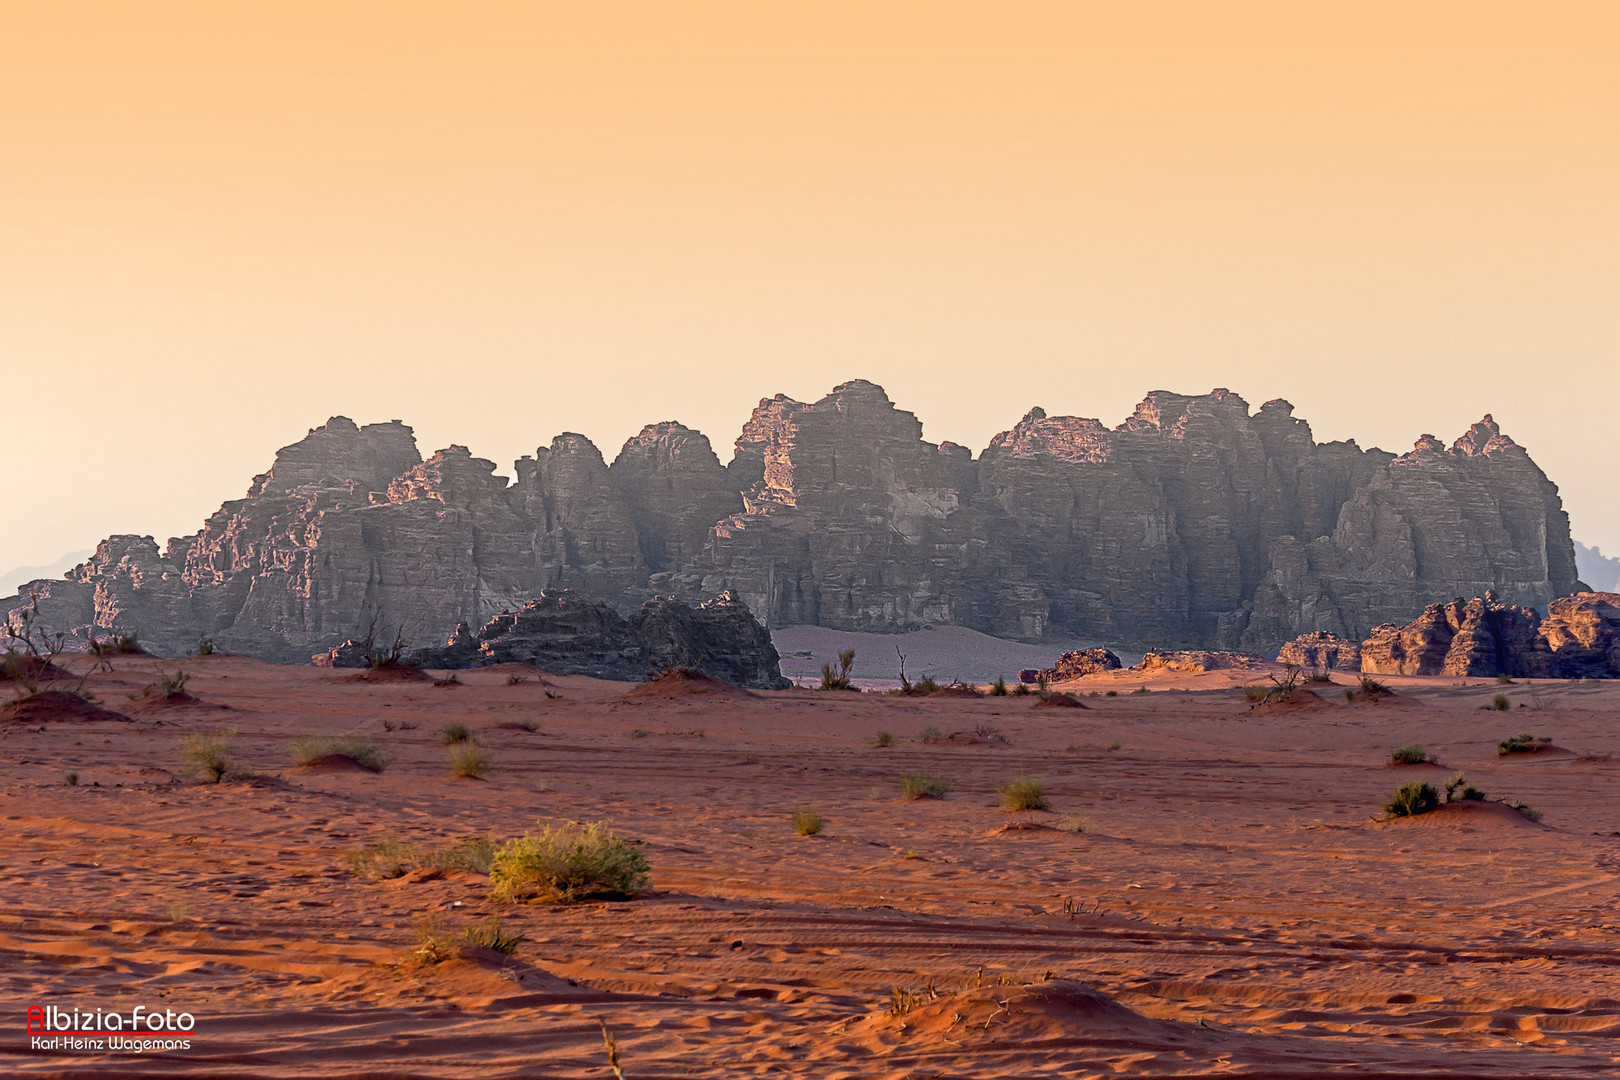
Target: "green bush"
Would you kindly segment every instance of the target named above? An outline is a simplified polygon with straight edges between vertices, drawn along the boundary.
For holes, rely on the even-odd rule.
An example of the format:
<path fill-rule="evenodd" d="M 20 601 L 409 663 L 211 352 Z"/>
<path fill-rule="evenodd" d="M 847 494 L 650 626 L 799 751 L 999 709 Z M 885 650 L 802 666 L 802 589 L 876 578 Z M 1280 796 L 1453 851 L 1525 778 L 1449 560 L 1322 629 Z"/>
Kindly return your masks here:
<path fill-rule="evenodd" d="M 649 868 L 646 858 L 626 841 L 612 832 L 604 822 L 556 827 L 544 826 L 540 831 L 507 841 L 496 850 L 490 868 L 493 895 L 496 900 L 516 902 L 534 899 L 547 899 L 567 903 L 590 897 L 628 898 L 646 887 Z"/>
<path fill-rule="evenodd" d="M 474 740 L 474 734 L 472 730 L 467 724 L 460 722 L 452 722 L 444 726 L 440 731 L 439 741 L 445 745 L 467 742 Z"/>
<path fill-rule="evenodd" d="M 1506 694 L 1498 693 L 1493 696 L 1491 704 L 1492 709 L 1496 711 L 1507 711 L 1510 707 L 1510 701 Z"/>
<path fill-rule="evenodd" d="M 838 655 L 838 667 L 836 671 L 831 663 L 824 663 L 822 667 L 822 682 L 820 690 L 847 690 L 851 688 L 850 674 L 855 656 L 855 650 L 851 648 L 840 651 Z"/>
<path fill-rule="evenodd" d="M 810 836 L 818 834 L 823 828 L 824 822 L 820 814 L 812 804 L 797 808 L 793 813 L 792 822 L 795 832 L 801 836 Z"/>
<path fill-rule="evenodd" d="M 1498 745 L 1498 756 L 1505 756 L 1518 753 L 1535 753 L 1541 749 L 1541 744 L 1547 744 L 1551 742 L 1551 737 L 1535 737 L 1526 732 L 1503 740 Z"/>
<path fill-rule="evenodd" d="M 923 744 L 930 745 L 940 742 L 941 734 L 939 730 L 936 726 L 930 725 L 924 728 L 918 735 L 918 741 Z"/>
<path fill-rule="evenodd" d="M 939 688 L 937 682 L 931 676 L 925 675 L 914 684 L 914 688 L 915 692 L 926 695 L 930 695 L 936 693 Z"/>
<path fill-rule="evenodd" d="M 950 781 L 933 775 L 926 771 L 903 773 L 900 779 L 900 790 L 901 798 L 909 801 L 927 798 L 943 798 L 952 786 Z"/>
<path fill-rule="evenodd" d="M 1418 744 L 1408 744 L 1392 751 L 1389 760 L 1391 764 L 1424 764 L 1429 762 L 1429 757 L 1424 747 Z"/>
<path fill-rule="evenodd" d="M 1464 774 L 1458 773 L 1447 782 L 1445 792 L 1445 799 L 1446 803 L 1466 801 L 1484 801 L 1485 793 L 1481 790 L 1467 783 Z"/>
<path fill-rule="evenodd" d="M 367 770 L 377 773 L 384 771 L 388 764 L 388 759 L 374 740 L 362 736 L 345 735 L 341 736 L 302 736 L 292 739 L 289 745 L 292 760 L 295 766 L 305 766 L 328 756 L 346 757 Z"/>
<path fill-rule="evenodd" d="M 874 741 L 874 745 L 879 748 L 883 748 L 892 747 L 895 743 L 895 738 L 890 732 L 883 730 L 879 730 L 876 734 Z"/>
<path fill-rule="evenodd" d="M 1048 810 L 1049 806 L 1043 782 L 1037 778 L 1026 776 L 1019 776 L 996 788 L 1001 797 L 1004 809 L 1011 811 Z"/>
<path fill-rule="evenodd" d="M 482 778 L 489 770 L 491 763 L 491 754 L 477 742 L 469 740 L 452 744 L 448 752 L 448 761 L 451 772 L 454 776 L 469 778 Z"/>
<path fill-rule="evenodd" d="M 1538 823 L 1542 818 L 1542 814 L 1527 804 L 1521 801 L 1515 800 L 1511 805 L 1513 809 L 1517 811 L 1530 820 Z"/>
<path fill-rule="evenodd" d="M 1415 816 L 1435 810 L 1440 805 L 1440 794 L 1434 786 L 1426 782 L 1412 782 L 1401 787 L 1385 803 L 1383 808 L 1388 815 L 1395 817 Z"/>
<path fill-rule="evenodd" d="M 423 865 L 443 870 L 461 870 L 488 875 L 497 844 L 487 837 L 472 837 L 460 840 L 447 847 L 430 852 L 420 860 Z"/>
<path fill-rule="evenodd" d="M 210 783 L 250 778 L 254 773 L 235 758 L 232 742 L 236 734 L 235 728 L 207 734 L 198 733 L 185 736 L 180 743 L 181 772 Z"/>
<path fill-rule="evenodd" d="M 1009 691 L 1004 677 L 999 675 L 991 686 L 989 692 L 991 696 L 1008 696 Z"/>
<path fill-rule="evenodd" d="M 525 938 L 525 933 L 521 930 L 504 930 L 500 916 L 493 916 L 478 926 L 467 928 L 464 932 L 464 940 L 467 945 L 477 948 L 491 949 L 505 955 L 512 955 Z"/>

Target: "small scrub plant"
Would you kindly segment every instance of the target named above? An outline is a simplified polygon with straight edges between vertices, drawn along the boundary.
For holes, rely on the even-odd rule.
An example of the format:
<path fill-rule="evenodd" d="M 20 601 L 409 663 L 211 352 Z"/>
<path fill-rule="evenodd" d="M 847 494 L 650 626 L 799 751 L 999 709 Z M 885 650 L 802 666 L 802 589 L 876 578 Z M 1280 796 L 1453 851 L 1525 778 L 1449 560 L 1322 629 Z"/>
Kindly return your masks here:
<path fill-rule="evenodd" d="M 1135 694 L 1147 694 L 1151 692 L 1147 686 L 1143 685 L 1136 688 L 1132 693 Z"/>
<path fill-rule="evenodd" d="M 931 695 L 938 692 L 939 686 L 932 676 L 925 675 L 914 684 L 914 692 L 925 695 Z"/>
<path fill-rule="evenodd" d="M 1484 801 L 1485 793 L 1481 790 L 1467 783 L 1465 777 L 1462 773 L 1458 773 L 1446 782 L 1445 799 L 1446 803 L 1469 801 Z"/>
<path fill-rule="evenodd" d="M 1049 810 L 1050 806 L 1045 794 L 1045 788 L 1043 782 L 1037 778 L 1026 776 L 1018 776 L 995 788 L 1001 797 L 1003 808 L 1008 811 L 1018 811 Z"/>
<path fill-rule="evenodd" d="M 895 743 L 895 738 L 892 733 L 884 730 L 879 730 L 876 734 L 874 741 L 874 745 L 879 748 L 885 748 L 892 747 Z"/>
<path fill-rule="evenodd" d="M 840 651 L 838 655 L 838 666 L 836 670 L 831 663 L 823 663 L 822 668 L 822 683 L 820 689 L 828 691 L 835 690 L 847 690 L 851 689 L 850 674 L 855 657 L 855 650 L 851 648 Z"/>
<path fill-rule="evenodd" d="M 1500 673 L 1496 678 L 1497 685 L 1515 685 L 1514 679 L 1508 673 Z"/>
<path fill-rule="evenodd" d="M 1116 697 L 1120 695 L 1117 689 L 1111 689 L 1107 691 L 1105 696 L 1110 697 Z"/>
<path fill-rule="evenodd" d="M 160 674 L 160 685 L 162 696 L 166 699 L 182 697 L 186 694 L 185 688 L 190 676 L 181 669 L 176 669 L 173 675 Z"/>
<path fill-rule="evenodd" d="M 302 767 L 329 757 L 342 757 L 347 758 L 368 771 L 379 773 L 387 768 L 388 760 L 378 744 L 373 739 L 353 735 L 331 736 L 310 736 L 295 737 L 288 745 L 294 765 Z"/>
<path fill-rule="evenodd" d="M 949 780 L 935 776 L 926 771 L 903 773 L 900 779 L 900 795 L 903 800 L 912 801 L 928 798 L 943 798 L 949 791 L 952 785 Z"/>
<path fill-rule="evenodd" d="M 812 836 L 821 832 L 824 824 L 823 818 L 813 805 L 806 805 L 798 808 L 793 812 L 792 819 L 793 828 L 799 836 Z"/>
<path fill-rule="evenodd" d="M 448 762 L 452 775 L 465 778 L 478 779 L 486 775 L 492 765 L 490 752 L 476 742 L 470 740 L 451 744 L 448 751 Z"/>
<path fill-rule="evenodd" d="M 990 696 L 1008 696 L 1009 692 L 1004 676 L 999 676 L 990 687 L 989 692 Z"/>
<path fill-rule="evenodd" d="M 1121 741 L 1117 740 L 1114 740 L 1107 745 L 1106 749 L 1110 751 L 1117 751 L 1121 749 L 1123 745 Z"/>
<path fill-rule="evenodd" d="M 1385 802 L 1383 808 L 1386 813 L 1393 817 L 1417 816 L 1432 811 L 1440 805 L 1440 793 L 1431 783 L 1415 781 L 1402 786 Z"/>
<path fill-rule="evenodd" d="M 202 636 L 199 640 L 196 650 L 196 655 L 201 656 L 209 656 L 214 654 L 215 650 L 215 646 L 213 640 L 206 636 Z"/>
<path fill-rule="evenodd" d="M 1417 765 L 1429 763 L 1430 758 L 1425 748 L 1418 744 L 1408 744 L 1395 749 L 1390 754 L 1389 763 L 1393 765 Z"/>
<path fill-rule="evenodd" d="M 421 967 L 434 966 L 452 958 L 456 951 L 455 941 L 438 919 L 423 919 L 417 926 L 418 946 L 407 954 L 407 965 Z"/>
<path fill-rule="evenodd" d="M 490 949 L 507 956 L 513 955 L 526 936 L 521 929 L 508 929 L 503 926 L 500 916 L 492 916 L 482 924 L 465 929 L 463 936 L 465 943 L 474 948 Z"/>
<path fill-rule="evenodd" d="M 1256 685 L 1246 685 L 1241 688 L 1247 701 L 1256 704 L 1266 701 L 1269 691 L 1267 687 Z"/>
<path fill-rule="evenodd" d="M 510 686 L 520 684 L 526 681 L 523 675 L 512 673 L 507 676 L 506 681 L 506 685 Z"/>
<path fill-rule="evenodd" d="M 544 826 L 538 831 L 507 841 L 496 850 L 490 868 L 493 898 L 499 901 L 514 902 L 545 900 L 567 903 L 589 898 L 630 898 L 646 888 L 649 868 L 646 857 L 631 844 L 611 831 L 605 821 L 556 827 Z"/>
<path fill-rule="evenodd" d="M 1510 701 L 1506 694 L 1498 693 L 1493 696 L 1491 703 L 1491 708 L 1495 711 L 1507 711 L 1510 707 Z"/>
<path fill-rule="evenodd" d="M 1043 670 L 1037 675 L 1037 688 L 1042 693 L 1046 693 L 1050 691 L 1051 683 L 1050 675 Z"/>
<path fill-rule="evenodd" d="M 1030 687 L 1026 683 L 1020 682 L 1012 689 L 1013 696 L 1029 696 L 1031 693 Z"/>
<path fill-rule="evenodd" d="M 211 733 L 195 733 L 182 738 L 180 748 L 181 772 L 207 783 L 219 783 L 229 780 L 249 779 L 254 773 L 235 758 L 232 742 L 236 734 L 235 728 Z"/>
<path fill-rule="evenodd" d="M 67 771 L 64 776 L 64 786 L 77 786 L 79 783 L 79 773 L 75 771 Z"/>
<path fill-rule="evenodd" d="M 461 681 L 456 673 L 452 672 L 443 677 L 434 679 L 433 686 L 442 688 L 458 686 L 462 685 Z"/>
<path fill-rule="evenodd" d="M 1375 703 L 1383 696 L 1390 694 L 1387 687 L 1363 674 L 1359 679 L 1357 688 L 1362 696 Z"/>
<path fill-rule="evenodd" d="M 1510 804 L 1512 808 L 1528 819 L 1534 822 L 1539 822 L 1542 818 L 1542 813 L 1529 805 L 1519 800 L 1516 800 Z"/>
<path fill-rule="evenodd" d="M 116 632 L 111 644 L 113 651 L 119 654 L 126 655 L 138 654 L 142 651 L 138 640 L 138 636 L 136 632 L 120 633 Z"/>
<path fill-rule="evenodd" d="M 1305 682 L 1312 684 L 1333 684 L 1333 679 L 1330 672 L 1327 668 L 1315 668 L 1306 675 Z"/>
<path fill-rule="evenodd" d="M 925 745 L 930 745 L 938 743 L 941 738 L 941 733 L 937 726 L 930 725 L 921 730 L 916 740 Z"/>
<path fill-rule="evenodd" d="M 487 875 L 497 846 L 496 842 L 486 837 L 470 837 L 458 841 L 445 848 L 435 850 L 422 857 L 421 865 L 449 871 L 459 870 Z"/>
<path fill-rule="evenodd" d="M 1552 740 L 1548 737 L 1535 737 L 1528 733 L 1522 733 L 1503 740 L 1498 743 L 1497 751 L 1499 756 L 1506 756 L 1522 753 L 1536 753 L 1546 744 L 1550 744 Z"/>
<path fill-rule="evenodd" d="M 414 845 L 395 840 L 385 840 L 368 846 L 360 851 L 347 853 L 344 860 L 349 870 L 358 877 L 368 881 L 385 880 L 398 878 L 417 866 L 419 862 L 417 850 Z"/>
<path fill-rule="evenodd" d="M 450 745 L 474 740 L 473 730 L 467 724 L 460 722 L 452 722 L 444 726 L 441 730 L 439 740 L 443 745 Z"/>

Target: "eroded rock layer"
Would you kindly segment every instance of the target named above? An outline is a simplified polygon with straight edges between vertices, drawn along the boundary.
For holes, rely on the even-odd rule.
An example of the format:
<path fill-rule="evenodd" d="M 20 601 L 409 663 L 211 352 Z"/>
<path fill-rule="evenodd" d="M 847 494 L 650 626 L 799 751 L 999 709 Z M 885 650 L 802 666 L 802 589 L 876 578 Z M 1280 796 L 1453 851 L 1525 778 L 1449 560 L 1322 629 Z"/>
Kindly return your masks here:
<path fill-rule="evenodd" d="M 1404 625 L 1386 624 L 1376 628 L 1361 647 L 1361 671 L 1370 674 L 1436 675 L 1531 678 L 1620 678 L 1620 594 L 1584 592 L 1552 601 L 1545 620 L 1532 609 L 1481 598 L 1428 605 L 1416 619 Z"/>
<path fill-rule="evenodd" d="M 655 595 L 699 603 L 732 591 L 767 626 L 806 623 L 853 631 L 898 631 L 945 623 L 1030 642 L 1058 634 L 1126 645 L 1272 652 L 1294 637 L 1319 630 L 1350 641 L 1448 596 L 1494 594 L 1509 604 L 1540 608 L 1577 587 L 1573 546 L 1556 487 L 1488 416 L 1449 447 L 1428 435 L 1402 457 L 1346 442 L 1319 444 L 1285 401 L 1254 409 L 1226 389 L 1195 397 L 1155 390 L 1117 427 L 1033 409 L 975 459 L 966 447 L 924 441 L 920 422 L 871 382 L 853 381 L 810 404 L 779 396 L 761 401 L 723 465 L 704 435 L 672 422 L 648 425 L 609 463 L 585 436 L 565 433 L 515 464 L 515 483 L 459 445 L 422 460 L 409 428 L 397 422 L 360 427 L 340 416 L 282 451 L 243 499 L 229 501 L 194 534 L 160 547 L 148 537 L 113 536 L 65 579 L 28 584 L 5 610 L 39 599 L 41 622 L 58 629 L 131 628 L 156 652 L 182 653 L 206 635 L 220 648 L 296 662 L 379 624 L 419 645 L 520 609 L 543 590 L 570 589 L 628 616 Z"/>

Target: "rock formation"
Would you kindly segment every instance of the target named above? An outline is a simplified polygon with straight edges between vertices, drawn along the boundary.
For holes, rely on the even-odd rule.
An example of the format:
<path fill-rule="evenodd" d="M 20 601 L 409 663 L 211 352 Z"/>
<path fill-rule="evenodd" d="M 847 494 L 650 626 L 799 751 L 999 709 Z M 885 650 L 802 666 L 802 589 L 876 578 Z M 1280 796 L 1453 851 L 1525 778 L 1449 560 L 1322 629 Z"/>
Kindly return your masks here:
<path fill-rule="evenodd" d="M 160 548 L 150 537 L 114 536 L 63 580 L 30 583 L 0 609 L 10 612 L 38 596 L 42 622 L 57 629 L 133 628 L 155 652 L 180 654 L 208 635 L 219 648 L 296 662 L 379 624 L 419 645 L 520 609 L 544 590 L 571 589 L 629 616 L 654 595 L 700 603 L 731 591 L 768 626 L 807 622 L 844 630 L 895 631 L 947 623 L 1030 642 L 1055 634 L 1128 645 L 1262 651 L 1316 630 L 1352 641 L 1445 597 L 1493 592 L 1508 604 L 1542 607 L 1577 585 L 1569 526 L 1554 486 L 1488 416 L 1449 447 L 1426 435 L 1403 457 L 1345 442 L 1319 444 L 1285 401 L 1251 407 L 1225 389 L 1195 397 L 1155 390 L 1117 427 L 1033 409 L 975 459 L 966 447 L 924 441 L 920 422 L 870 382 L 852 381 L 811 404 L 780 396 L 759 403 L 724 466 L 704 436 L 671 421 L 647 426 L 609 463 L 585 436 L 566 433 L 516 463 L 514 483 L 459 445 L 422 460 L 410 429 L 397 421 L 360 427 L 340 416 L 282 451 L 242 498 L 228 502 L 195 533 Z"/>
<path fill-rule="evenodd" d="M 1539 631 L 1554 655 L 1555 674 L 1562 678 L 1620 678 L 1620 595 L 1612 592 L 1583 592 L 1551 602 L 1547 617 L 1541 621 Z"/>
<path fill-rule="evenodd" d="M 1315 631 L 1300 636 L 1284 645 L 1277 655 L 1277 663 L 1315 670 L 1337 670 L 1355 672 L 1361 671 L 1361 649 L 1359 645 L 1325 631 Z"/>
<path fill-rule="evenodd" d="M 1370 674 L 1432 675 L 1487 677 L 1501 675 L 1542 679 L 1556 674 L 1553 650 L 1539 631 L 1540 617 L 1530 609 L 1481 598 L 1465 601 L 1459 598 L 1448 603 L 1428 605 L 1419 617 L 1403 627 L 1390 624 L 1377 627 L 1361 647 L 1361 671 Z"/>
<path fill-rule="evenodd" d="M 1091 648 L 1063 653 L 1051 668 L 1034 670 L 1032 678 L 1024 679 L 1020 673 L 1021 682 L 1037 682 L 1043 676 L 1052 682 L 1082 677 L 1100 672 L 1120 669 L 1122 665 L 1118 657 L 1106 648 Z"/>
<path fill-rule="evenodd" d="M 690 668 L 747 688 L 780 689 L 792 685 L 780 675 L 778 655 L 766 629 L 754 619 L 744 604 L 728 594 L 695 608 L 666 598 L 651 599 L 627 620 L 603 602 L 584 599 L 571 591 L 545 592 L 513 613 L 495 616 L 474 635 L 463 623 L 443 648 L 417 650 L 405 658 L 417 667 L 454 668 L 509 662 L 528 663 L 558 674 L 582 674 L 611 679 L 640 680 L 667 668 Z"/>

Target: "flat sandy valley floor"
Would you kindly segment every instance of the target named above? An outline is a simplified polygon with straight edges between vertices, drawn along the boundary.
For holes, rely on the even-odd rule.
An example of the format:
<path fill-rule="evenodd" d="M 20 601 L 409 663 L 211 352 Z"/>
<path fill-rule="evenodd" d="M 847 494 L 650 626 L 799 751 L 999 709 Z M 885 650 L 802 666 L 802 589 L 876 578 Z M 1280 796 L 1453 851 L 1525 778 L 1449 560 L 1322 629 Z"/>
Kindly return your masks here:
<path fill-rule="evenodd" d="M 1319 687 L 1320 702 L 1252 712 L 1232 675 L 1138 677 L 1111 673 L 1075 683 L 1089 709 L 1037 707 L 1035 697 L 929 698 L 814 692 L 626 698 L 627 685 L 501 668 L 461 673 L 461 685 L 353 682 L 353 674 L 214 656 L 183 661 L 197 704 L 134 704 L 126 696 L 155 679 L 154 660 L 124 657 L 89 687 L 130 721 L 9 722 L 0 772 L 0 990 L 12 1031 L 0 1044 L 4 1075 L 610 1077 L 602 1025 L 615 1037 L 624 1077 L 1001 1077 L 1155 1075 L 1555 1076 L 1620 1074 L 1620 685 L 1392 679 L 1400 694 L 1371 706 Z M 510 837 L 542 823 L 602 820 L 639 843 L 651 865 L 651 891 L 635 901 L 497 907 L 481 874 L 427 869 L 376 882 L 355 876 L 345 857 L 379 841 L 438 848 L 472 836 Z M 191 1050 L 139 1055 L 33 1049 L 23 1030 L 28 1007 L 128 1009 L 137 1004 L 195 1014 Z M 1494 798 L 1523 799 L 1545 815 L 1540 825 L 1505 807 L 1471 806 L 1388 824 L 1373 820 L 1388 793 L 1411 778 L 1442 782 L 1458 770 Z M 498 912 L 527 935 L 513 958 L 478 951 L 433 967 L 403 965 L 428 917 L 457 933 Z M 373 736 L 392 760 L 385 773 L 292 767 L 287 744 L 298 734 L 346 731 Z M 255 780 L 206 786 L 177 776 L 181 736 L 230 727 Z M 471 724 L 494 759 L 486 780 L 452 778 L 438 735 L 453 720 Z M 1052 812 L 1003 812 L 994 787 L 1020 773 L 1045 780 Z M 898 777 L 922 769 L 953 782 L 945 799 L 901 801 Z M 1522 731 L 1554 740 L 1542 754 L 1499 759 L 1496 741 Z M 1391 747 L 1424 743 L 1445 766 L 1385 766 Z M 789 815 L 812 802 L 826 820 L 819 836 L 796 836 Z M 922 1005 L 891 1016 L 893 988 L 919 993 Z"/>

